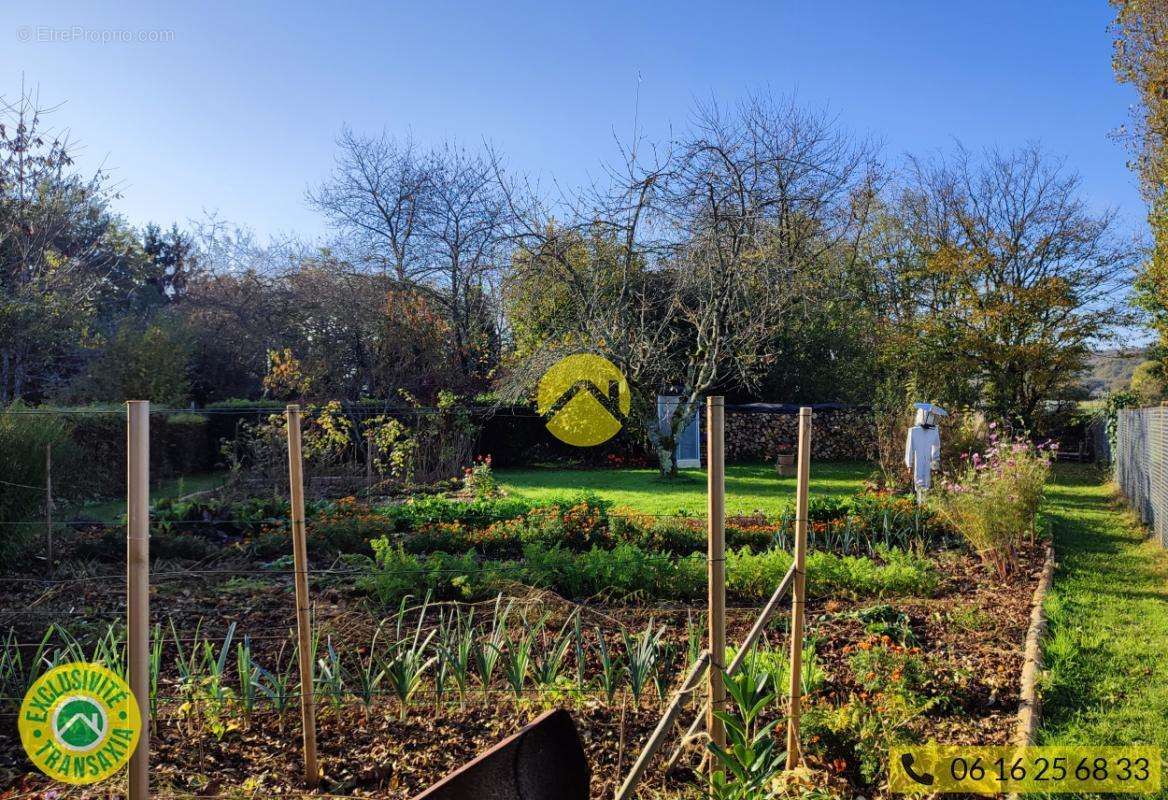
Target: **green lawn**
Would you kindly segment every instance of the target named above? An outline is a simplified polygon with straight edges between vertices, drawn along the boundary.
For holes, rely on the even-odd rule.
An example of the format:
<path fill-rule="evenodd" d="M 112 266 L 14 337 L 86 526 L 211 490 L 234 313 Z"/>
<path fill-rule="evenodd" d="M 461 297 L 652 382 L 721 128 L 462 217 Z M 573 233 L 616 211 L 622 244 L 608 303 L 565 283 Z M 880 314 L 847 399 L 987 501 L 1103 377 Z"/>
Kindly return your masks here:
<path fill-rule="evenodd" d="M 159 485 L 151 486 L 150 497 L 152 503 L 162 499 L 175 498 L 217 487 L 225 483 L 227 472 L 218 472 L 198 473 L 162 481 Z M 72 516 L 81 516 L 109 523 L 118 522 L 125 512 L 125 497 L 86 503 L 64 509 L 58 518 L 64 520 Z"/>
<path fill-rule="evenodd" d="M 1113 745 L 1141 743 L 1168 747 L 1168 553 L 1150 540 L 1131 515 L 1114 502 L 1112 485 L 1098 472 L 1090 467 L 1060 465 L 1050 492 L 1058 566 L 1053 590 L 1046 604 L 1051 626 L 1044 647 L 1046 666 L 1041 743 Z M 1168 797 L 1167 787 L 1157 797 Z"/>
<path fill-rule="evenodd" d="M 620 506 L 627 506 L 649 514 L 704 514 L 706 509 L 706 475 L 704 470 L 683 470 L 680 479 L 664 482 L 654 469 L 580 470 L 499 469 L 495 473 L 502 486 L 513 494 L 534 500 L 567 495 L 580 491 L 592 491 Z M 728 465 L 726 471 L 726 504 L 728 513 L 746 513 L 757 510 L 776 515 L 794 497 L 795 478 L 779 478 L 772 465 Z M 857 492 L 874 468 L 869 464 L 858 462 L 812 462 L 810 494 L 844 496 Z"/>

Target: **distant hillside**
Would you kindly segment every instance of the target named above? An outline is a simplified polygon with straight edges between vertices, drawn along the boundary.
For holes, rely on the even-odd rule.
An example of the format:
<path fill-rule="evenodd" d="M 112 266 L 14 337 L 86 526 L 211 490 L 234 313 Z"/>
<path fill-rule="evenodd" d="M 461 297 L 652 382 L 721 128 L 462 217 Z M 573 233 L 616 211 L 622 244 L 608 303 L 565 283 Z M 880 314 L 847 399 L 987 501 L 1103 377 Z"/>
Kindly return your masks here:
<path fill-rule="evenodd" d="M 1146 359 L 1146 350 L 1132 351 L 1112 350 L 1096 353 L 1089 357 L 1082 378 L 1082 384 L 1088 391 L 1091 397 L 1102 397 L 1110 391 L 1126 388 L 1136 367 Z"/>

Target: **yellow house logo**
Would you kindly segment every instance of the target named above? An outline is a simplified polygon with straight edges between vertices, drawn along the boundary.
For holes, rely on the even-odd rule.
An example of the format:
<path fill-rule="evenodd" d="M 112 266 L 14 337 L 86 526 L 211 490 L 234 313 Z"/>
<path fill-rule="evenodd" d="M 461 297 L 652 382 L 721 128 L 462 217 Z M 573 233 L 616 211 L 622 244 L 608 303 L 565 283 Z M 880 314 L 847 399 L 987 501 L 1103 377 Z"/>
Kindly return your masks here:
<path fill-rule="evenodd" d="M 581 447 L 595 446 L 612 438 L 620 429 L 631 408 L 631 395 L 627 381 L 619 369 L 604 357 L 590 354 L 575 354 L 560 360 L 545 372 L 537 386 L 537 411 L 547 419 L 546 428 L 555 436 L 566 443 Z"/>
<path fill-rule="evenodd" d="M 124 766 L 136 746 L 141 730 L 141 721 L 137 703 L 125 681 L 100 664 L 70 663 L 51 669 L 37 680 L 26 694 L 19 713 L 18 726 L 23 746 L 31 761 L 49 777 L 71 784 L 89 784 L 105 779 Z"/>

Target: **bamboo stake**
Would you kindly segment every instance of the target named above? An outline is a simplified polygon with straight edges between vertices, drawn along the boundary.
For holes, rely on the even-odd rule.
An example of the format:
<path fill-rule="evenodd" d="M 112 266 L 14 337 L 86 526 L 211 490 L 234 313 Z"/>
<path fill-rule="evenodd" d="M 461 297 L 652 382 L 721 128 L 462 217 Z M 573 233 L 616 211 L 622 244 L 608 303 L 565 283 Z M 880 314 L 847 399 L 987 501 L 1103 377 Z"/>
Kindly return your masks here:
<path fill-rule="evenodd" d="M 794 769 L 801 761 L 799 734 L 801 703 L 802 652 L 806 585 L 806 571 L 805 566 L 808 528 L 809 480 L 812 410 L 808 407 L 801 407 L 799 414 L 797 492 L 796 507 L 796 534 L 794 564 L 794 587 L 792 602 L 789 708 L 786 769 Z"/>
<path fill-rule="evenodd" d="M 295 581 L 296 611 L 301 698 L 301 709 L 304 756 L 304 778 L 308 786 L 315 787 L 319 784 L 313 688 L 312 638 L 308 595 L 303 466 L 301 438 L 301 414 L 298 404 L 288 404 L 286 412 L 289 462 L 291 515 Z"/>
<path fill-rule="evenodd" d="M 708 605 L 709 645 L 711 659 L 707 682 L 708 690 L 707 728 L 711 743 L 724 747 L 726 742 L 724 726 L 714 713 L 723 710 L 725 702 L 725 689 L 722 672 L 725 666 L 725 553 L 724 420 L 724 397 L 716 396 L 707 398 L 708 518 Z"/>
<path fill-rule="evenodd" d="M 45 504 L 46 508 L 46 544 L 47 570 L 50 576 L 54 571 L 53 536 L 53 511 L 52 488 L 52 443 L 46 443 L 46 476 L 45 480 L 46 488 Z"/>
<path fill-rule="evenodd" d="M 744 639 L 738 648 L 734 658 L 726 669 L 726 675 L 734 675 L 741 666 L 750 650 L 754 647 L 777 608 L 778 604 L 790 588 L 794 577 L 794 564 L 792 564 Z M 703 704 L 701 709 L 666 762 L 664 771 L 668 773 L 679 759 L 686 745 L 694 739 L 701 724 L 704 720 L 709 704 Z"/>
<path fill-rule="evenodd" d="M 693 665 L 650 736 L 626 778 L 616 793 L 615 800 L 628 800 L 653 756 L 657 752 L 681 709 L 684 702 L 697 688 L 703 675 L 709 664 L 709 651 L 703 651 Z"/>
<path fill-rule="evenodd" d="M 128 401 L 127 406 L 127 669 L 129 686 L 137 702 L 142 726 L 138 741 L 129 761 L 128 778 L 128 800 L 147 800 L 149 796 L 150 709 L 149 698 L 149 463 L 149 419 L 150 407 L 148 401 Z"/>

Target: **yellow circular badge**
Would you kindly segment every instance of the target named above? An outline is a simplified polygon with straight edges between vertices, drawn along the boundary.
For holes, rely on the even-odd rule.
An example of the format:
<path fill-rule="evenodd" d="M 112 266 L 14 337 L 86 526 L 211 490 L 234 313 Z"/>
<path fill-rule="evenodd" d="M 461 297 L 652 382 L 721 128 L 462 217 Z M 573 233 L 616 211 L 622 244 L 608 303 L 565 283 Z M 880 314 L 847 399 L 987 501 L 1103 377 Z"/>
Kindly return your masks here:
<path fill-rule="evenodd" d="M 553 435 L 571 445 L 585 447 L 601 444 L 614 436 L 621 428 L 631 406 L 631 394 L 627 381 L 619 369 L 604 357 L 590 354 L 575 354 L 560 360 L 544 373 L 537 387 L 537 411 L 548 419 L 546 426 Z"/>
<path fill-rule="evenodd" d="M 19 713 L 18 726 L 23 746 L 31 761 L 50 778 L 73 784 L 89 784 L 108 778 L 126 764 L 136 745 L 141 731 L 141 719 L 138 705 L 126 682 L 110 670 L 99 664 L 74 662 L 53 668 L 38 679 L 26 694 Z"/>

